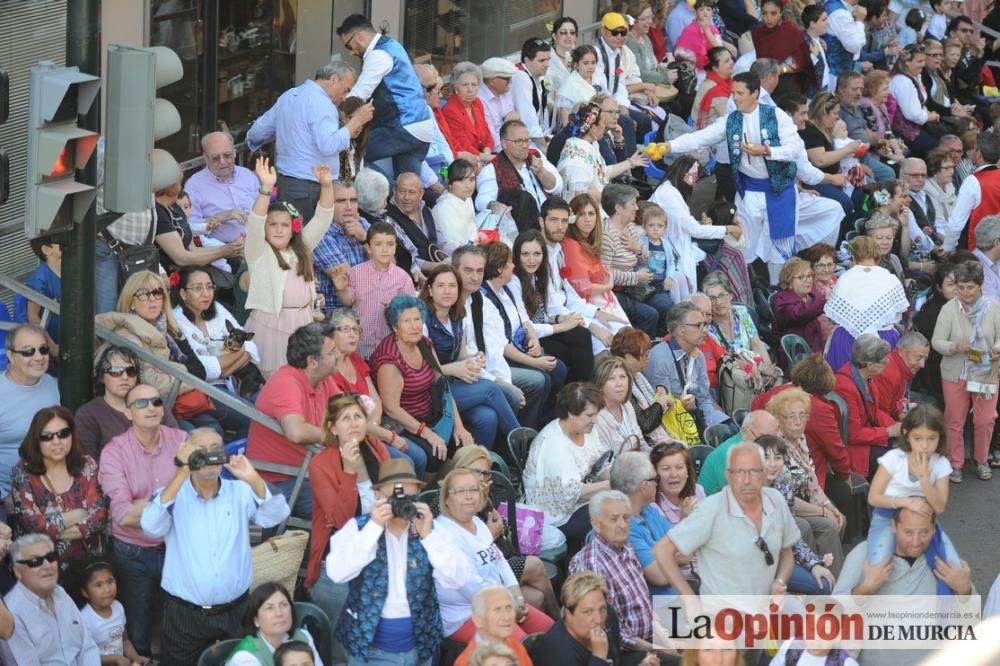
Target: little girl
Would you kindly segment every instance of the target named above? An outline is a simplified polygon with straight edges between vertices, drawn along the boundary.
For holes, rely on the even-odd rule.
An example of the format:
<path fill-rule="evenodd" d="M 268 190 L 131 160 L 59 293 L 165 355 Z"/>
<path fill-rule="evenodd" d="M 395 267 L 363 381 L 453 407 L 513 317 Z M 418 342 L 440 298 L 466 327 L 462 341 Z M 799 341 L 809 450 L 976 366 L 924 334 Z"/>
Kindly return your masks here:
<path fill-rule="evenodd" d="M 747 266 L 742 249 L 745 244 L 745 234 L 738 239 L 731 234 L 727 233 L 721 246 L 714 256 L 708 256 L 704 261 L 708 272 L 719 270 L 726 275 L 734 289 L 733 300 L 739 303 L 752 303 L 752 288 Z M 701 220 L 702 224 L 727 227 L 732 226 L 743 227 L 736 217 L 736 208 L 731 201 L 721 200 L 714 203 L 704 212 Z"/>
<path fill-rule="evenodd" d="M 839 172 L 847 177 L 843 189 L 849 197 L 857 186 L 862 186 L 864 182 L 859 159 L 853 154 L 840 160 L 839 165 Z M 849 137 L 845 120 L 836 120 L 832 132 L 834 150 L 839 150 L 854 141 Z"/>
<path fill-rule="evenodd" d="M 894 538 L 890 522 L 896 509 L 904 508 L 921 513 L 927 512 L 922 497 L 938 517 L 943 513 L 947 505 L 951 467 L 947 456 L 948 450 L 943 417 L 940 411 L 929 405 L 917 405 L 902 419 L 900 445 L 878 458 L 878 467 L 869 491 L 869 503 L 874 509 L 867 541 L 868 562 L 873 565 L 884 562 L 894 551 Z M 940 523 L 936 522 L 935 533 L 925 554 L 930 568 L 935 569 L 935 556 L 956 566 L 962 566 L 959 557 L 952 544 L 941 528 Z M 938 594 L 952 594 L 951 590 L 939 579 Z"/>
<path fill-rule="evenodd" d="M 284 643 L 276 649 L 273 655 L 273 660 L 274 666 L 314 666 L 313 651 L 312 647 L 307 643 L 303 641 L 289 641 Z"/>
<path fill-rule="evenodd" d="M 126 634 L 126 618 L 123 606 L 117 599 L 117 584 L 111 564 L 103 560 L 95 560 L 82 566 L 80 593 L 88 601 L 81 612 L 82 621 L 90 635 L 94 638 L 101 655 L 101 664 L 111 666 L 131 666 L 148 663 L 150 658 L 139 656 Z"/>
<path fill-rule="evenodd" d="M 311 168 L 321 187 L 317 208 L 313 217 L 305 226 L 295 207 L 282 201 L 271 202 L 271 194 L 277 179 L 275 170 L 266 158 L 257 158 L 255 171 L 261 186 L 247 223 L 247 234 L 244 253 L 250 277 L 245 308 L 252 311 L 247 321 L 246 330 L 254 332 L 261 361 L 259 367 L 266 378 L 285 363 L 288 338 L 297 328 L 313 322 L 313 307 L 316 297 L 312 257 L 312 251 L 321 241 L 332 222 L 334 201 L 333 176 L 328 166 L 322 165 Z"/>

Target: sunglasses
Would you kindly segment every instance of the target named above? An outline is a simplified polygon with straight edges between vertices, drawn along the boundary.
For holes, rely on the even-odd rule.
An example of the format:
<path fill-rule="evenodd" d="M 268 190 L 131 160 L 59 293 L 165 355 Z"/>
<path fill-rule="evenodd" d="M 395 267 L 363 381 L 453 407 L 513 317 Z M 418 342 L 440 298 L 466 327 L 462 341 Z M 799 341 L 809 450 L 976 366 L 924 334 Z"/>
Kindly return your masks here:
<path fill-rule="evenodd" d="M 104 374 L 111 376 L 115 378 L 120 378 L 123 374 L 131 378 L 134 378 L 138 376 L 138 369 L 134 366 L 111 366 L 104 371 Z"/>
<path fill-rule="evenodd" d="M 623 37 L 627 35 L 629 30 L 625 29 L 618 29 L 610 31 L 610 34 L 617 37 Z"/>
<path fill-rule="evenodd" d="M 60 439 L 66 439 L 72 436 L 72 428 L 66 427 L 54 432 L 41 431 L 39 435 L 40 441 L 49 442 L 57 438 Z"/>
<path fill-rule="evenodd" d="M 142 301 L 146 301 L 151 298 L 159 300 L 163 299 L 165 296 L 165 291 L 161 288 L 150 289 L 142 288 L 136 291 L 134 295 L 135 298 Z"/>
<path fill-rule="evenodd" d="M 10 350 L 14 353 L 26 358 L 32 358 L 37 352 L 43 356 L 48 356 L 50 352 L 50 347 L 47 345 L 42 345 L 38 347 L 28 347 L 24 349 L 16 350 Z"/>
<path fill-rule="evenodd" d="M 762 537 L 758 537 L 755 543 L 756 546 L 764 555 L 765 562 L 767 566 L 772 566 L 774 563 L 774 558 L 766 543 Z"/>
<path fill-rule="evenodd" d="M 18 564 L 26 566 L 33 569 L 41 567 L 46 562 L 53 563 L 58 561 L 58 553 L 54 550 L 43 555 L 32 558 L 23 560 L 17 560 Z"/>
<path fill-rule="evenodd" d="M 149 406 L 158 407 L 162 407 L 164 404 L 163 398 L 158 397 L 152 398 L 142 398 L 134 400 L 128 407 L 134 407 L 138 409 L 144 409 Z"/>

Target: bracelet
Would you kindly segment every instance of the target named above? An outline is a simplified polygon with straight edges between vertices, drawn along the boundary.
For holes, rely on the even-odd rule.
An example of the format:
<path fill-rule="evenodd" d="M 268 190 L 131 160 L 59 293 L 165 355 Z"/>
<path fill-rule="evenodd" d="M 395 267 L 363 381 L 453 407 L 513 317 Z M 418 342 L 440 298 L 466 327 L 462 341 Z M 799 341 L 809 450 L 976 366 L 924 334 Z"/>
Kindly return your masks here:
<path fill-rule="evenodd" d="M 258 190 L 260 195 L 266 196 L 270 197 L 272 193 L 272 189 L 266 188 L 262 186 Z"/>
<path fill-rule="evenodd" d="M 420 422 L 419 426 L 415 434 L 419 437 L 421 436 L 426 427 L 426 423 L 424 422 Z"/>
<path fill-rule="evenodd" d="M 779 584 L 784 585 L 786 584 L 784 580 L 780 577 L 776 577 L 774 580 L 774 582 L 781 583 Z"/>
<path fill-rule="evenodd" d="M 394 431 L 390 431 L 390 435 L 389 444 L 391 445 L 395 443 L 397 439 L 397 435 Z"/>
<path fill-rule="evenodd" d="M 821 517 L 823 517 L 825 518 L 827 514 L 826 511 L 826 507 L 822 506 L 821 507 Z"/>

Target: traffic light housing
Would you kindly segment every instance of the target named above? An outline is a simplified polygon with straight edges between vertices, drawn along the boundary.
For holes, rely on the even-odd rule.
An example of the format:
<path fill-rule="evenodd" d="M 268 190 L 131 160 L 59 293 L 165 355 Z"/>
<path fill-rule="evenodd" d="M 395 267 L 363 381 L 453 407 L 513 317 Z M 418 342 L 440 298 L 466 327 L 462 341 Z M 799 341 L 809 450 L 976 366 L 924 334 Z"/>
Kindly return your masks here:
<path fill-rule="evenodd" d="M 137 48 L 124 45 L 112 45 L 108 48 L 105 135 L 104 206 L 108 211 L 125 212 L 149 209 L 152 194 L 160 183 L 154 183 L 154 158 L 155 141 L 180 131 L 181 121 L 178 110 L 168 101 L 156 98 L 156 90 L 183 78 L 183 65 L 175 52 L 165 47 Z"/>
<path fill-rule="evenodd" d="M 29 108 L 29 128 L 26 183 L 25 234 L 30 238 L 71 230 L 74 225 L 82 221 L 96 194 L 94 187 L 78 180 L 78 171 L 85 167 L 93 155 L 98 141 L 97 133 L 78 127 L 79 116 L 86 114 L 95 101 L 100 87 L 100 78 L 80 72 L 77 67 L 57 67 L 50 61 L 43 61 L 31 69 Z"/>

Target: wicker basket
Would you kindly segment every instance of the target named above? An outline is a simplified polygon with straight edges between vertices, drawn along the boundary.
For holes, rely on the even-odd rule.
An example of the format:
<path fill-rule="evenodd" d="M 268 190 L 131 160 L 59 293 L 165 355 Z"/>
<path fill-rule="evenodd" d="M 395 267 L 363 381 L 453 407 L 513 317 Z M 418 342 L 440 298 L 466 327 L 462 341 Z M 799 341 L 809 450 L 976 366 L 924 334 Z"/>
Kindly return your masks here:
<path fill-rule="evenodd" d="M 253 589 L 264 582 L 278 582 L 285 586 L 290 595 L 294 595 L 297 579 L 309 538 L 309 532 L 302 530 L 288 530 L 282 534 L 267 540 L 252 548 L 253 574 Z"/>

